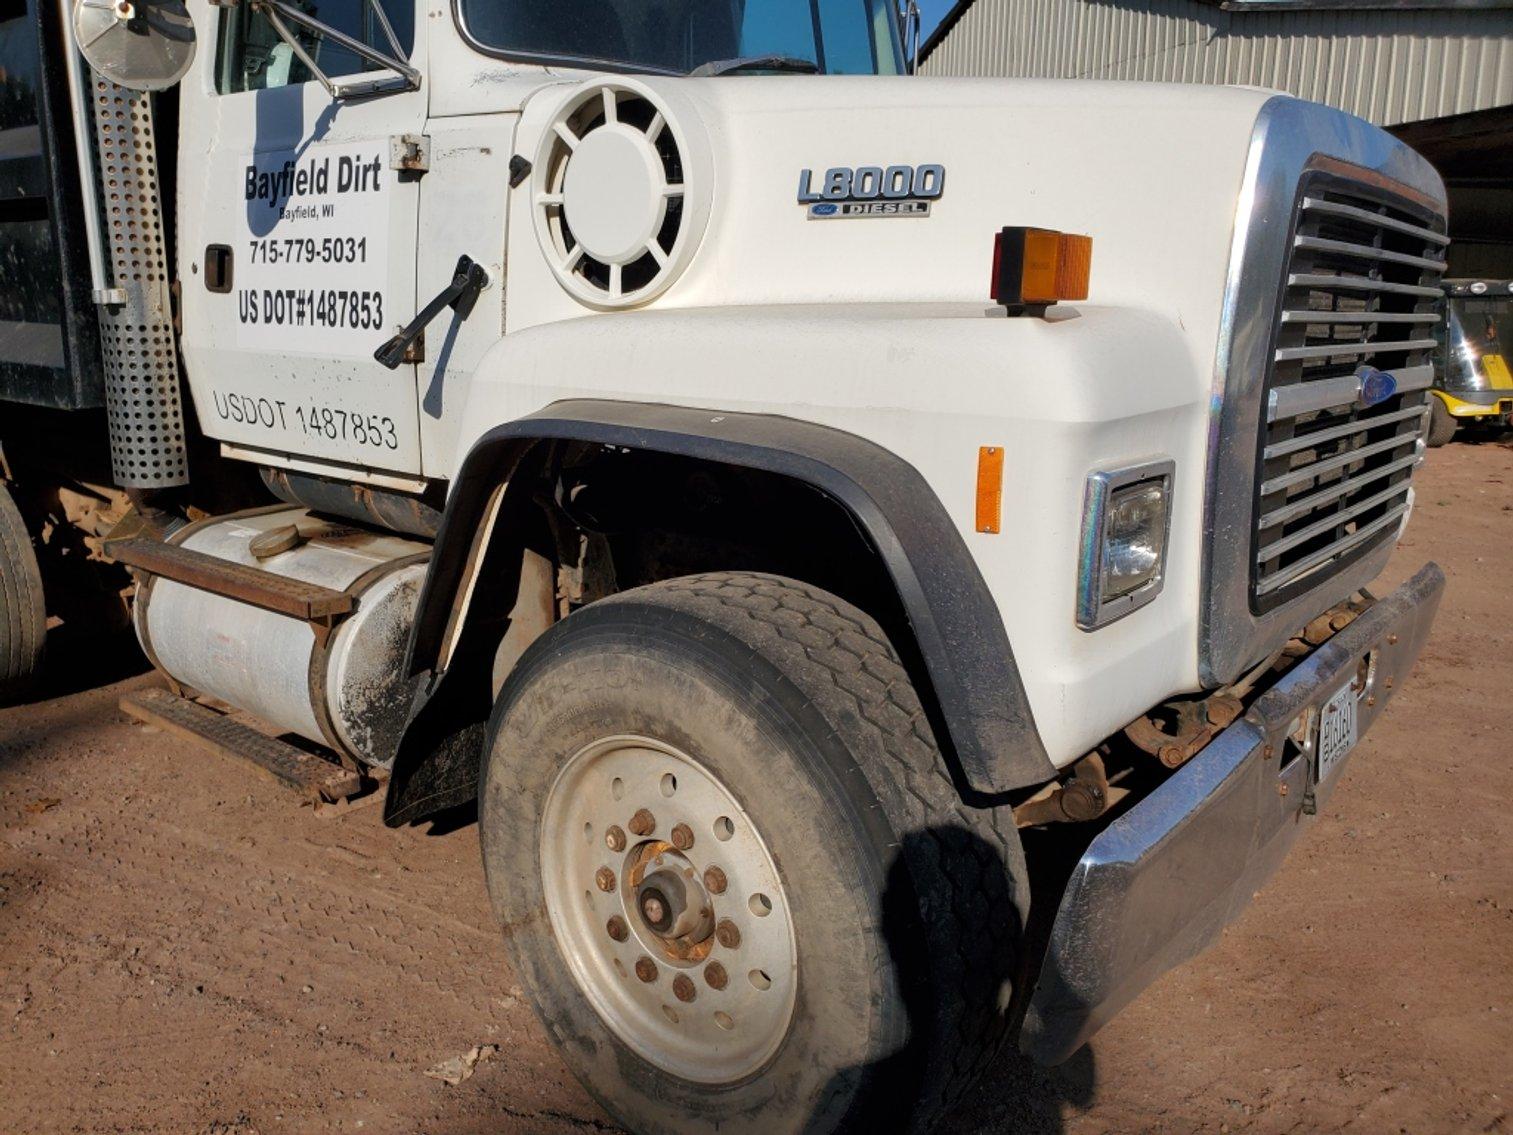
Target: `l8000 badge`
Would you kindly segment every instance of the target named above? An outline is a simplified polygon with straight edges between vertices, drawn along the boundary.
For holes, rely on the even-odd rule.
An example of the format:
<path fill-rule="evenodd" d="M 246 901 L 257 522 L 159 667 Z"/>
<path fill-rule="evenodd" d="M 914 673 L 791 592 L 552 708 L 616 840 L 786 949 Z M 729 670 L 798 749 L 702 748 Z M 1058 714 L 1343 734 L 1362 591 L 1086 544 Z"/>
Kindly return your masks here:
<path fill-rule="evenodd" d="M 801 170 L 797 201 L 806 207 L 810 219 L 889 217 L 924 217 L 930 214 L 933 201 L 942 196 L 945 174 L 944 167 L 935 163 L 915 167 L 900 165 L 885 167 L 839 167 L 827 169 L 817 190 L 812 169 Z"/>

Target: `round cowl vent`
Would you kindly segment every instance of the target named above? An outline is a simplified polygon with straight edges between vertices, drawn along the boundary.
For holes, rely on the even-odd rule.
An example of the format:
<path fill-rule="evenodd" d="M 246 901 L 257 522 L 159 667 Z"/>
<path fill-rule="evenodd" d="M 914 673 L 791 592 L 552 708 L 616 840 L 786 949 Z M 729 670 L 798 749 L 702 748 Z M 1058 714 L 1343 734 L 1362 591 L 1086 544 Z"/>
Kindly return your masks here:
<path fill-rule="evenodd" d="M 669 100 L 637 80 L 592 81 L 574 90 L 549 119 L 533 169 L 533 213 L 540 245 L 561 284 L 580 301 L 598 308 L 625 308 L 648 302 L 668 288 L 692 259 L 708 219 L 712 184 L 708 147 L 693 109 L 673 108 Z"/>

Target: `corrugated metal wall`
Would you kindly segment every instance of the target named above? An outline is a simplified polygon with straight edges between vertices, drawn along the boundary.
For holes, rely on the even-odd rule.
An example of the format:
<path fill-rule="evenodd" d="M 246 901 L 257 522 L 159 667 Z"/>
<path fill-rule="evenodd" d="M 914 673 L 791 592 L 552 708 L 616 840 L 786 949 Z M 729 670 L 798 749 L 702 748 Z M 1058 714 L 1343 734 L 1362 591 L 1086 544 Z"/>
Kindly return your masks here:
<path fill-rule="evenodd" d="M 1275 88 L 1336 106 L 1382 125 L 1436 118 L 1513 104 L 1513 9 L 1232 12 L 1195 0 L 977 0 L 922 64 L 923 74 L 1114 79 L 1244 84 Z"/>

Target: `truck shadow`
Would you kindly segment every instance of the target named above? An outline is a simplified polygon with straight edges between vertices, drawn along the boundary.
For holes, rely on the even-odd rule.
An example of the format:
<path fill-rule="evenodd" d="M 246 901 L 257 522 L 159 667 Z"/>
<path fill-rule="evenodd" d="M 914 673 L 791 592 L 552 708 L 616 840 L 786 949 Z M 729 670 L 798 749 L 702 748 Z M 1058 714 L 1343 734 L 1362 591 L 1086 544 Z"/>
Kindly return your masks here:
<path fill-rule="evenodd" d="M 445 836 L 476 825 L 478 820 L 477 800 L 474 800 L 435 812 L 426 817 L 427 827 L 424 833 L 429 837 Z"/>
<path fill-rule="evenodd" d="M 1066 1131 L 1065 1111 L 1080 1112 L 1090 1108 L 1096 1099 L 1096 1061 L 1090 1044 L 1079 1050 L 1067 1063 L 1055 1068 L 1042 1068 L 1012 1048 L 1007 1048 L 963 1101 L 935 1129 L 936 1135 L 983 1135 L 1010 1131 L 1025 1135 L 1053 1135 Z"/>
<path fill-rule="evenodd" d="M 303 84 L 293 84 L 283 87 L 258 89 L 254 95 L 256 137 L 253 148 L 252 167 L 263 173 L 281 169 L 285 161 L 291 161 L 297 166 L 312 145 L 325 139 L 334 123 L 341 105 L 333 100 L 318 113 L 308 132 L 304 128 L 305 101 Z M 292 183 L 280 183 L 280 188 L 269 198 L 259 200 L 248 194 L 245 201 L 246 217 L 249 230 L 256 236 L 267 236 L 278 225 L 292 192 Z"/>
<path fill-rule="evenodd" d="M 929 1119 L 914 1102 L 931 1095 L 929 1053 L 937 1023 L 937 996 L 928 967 L 929 954 L 919 949 L 920 904 L 906 865 L 910 852 L 921 848 L 932 857 L 945 844 L 977 861 L 985 876 L 995 868 L 1009 874 L 999 849 L 953 824 L 948 832 L 934 828 L 906 835 L 887 877 L 881 899 L 883 934 L 899 988 L 903 990 L 909 1040 L 900 1049 L 873 1062 L 839 1070 L 814 1098 L 819 1102 L 800 1132 L 864 1131 L 882 1133 L 919 1131 Z M 1096 1062 L 1091 1046 L 1084 1046 L 1064 1065 L 1047 1070 L 1018 1052 L 1015 1040 L 1031 978 L 1018 951 L 1023 937 L 1017 932 L 1002 936 L 1004 948 L 977 962 L 991 969 L 989 984 L 1013 980 L 1017 996 L 997 1022 L 1008 1033 L 1002 1049 L 975 1084 L 931 1130 L 938 1135 L 985 1135 L 1009 1131 L 1031 1135 L 1055 1135 L 1066 1130 L 1066 1117 L 1087 1110 L 1096 1098 Z M 470 803 L 431 815 L 429 835 L 444 835 L 476 823 L 476 806 Z M 449 1135 L 480 1135 L 497 1127 L 469 1110 L 429 1129 Z M 600 1130 L 620 1130 L 596 1117 L 549 1112 L 529 1116 L 544 1128 L 563 1124 Z M 842 1114 L 859 1098 L 872 1118 L 863 1126 L 844 1124 Z"/>
<path fill-rule="evenodd" d="M 938 1021 L 936 989 L 918 947 L 919 901 L 906 866 L 917 850 L 926 860 L 939 854 L 940 846 L 950 846 L 962 862 L 975 861 L 987 873 L 995 868 L 1010 877 L 999 848 L 954 825 L 949 830 L 933 829 L 907 834 L 889 872 L 882 899 L 883 932 L 899 988 L 903 989 L 910 1039 L 902 1049 L 867 1066 L 841 1070 L 819 1098 L 824 1101 L 847 1098 L 855 1092 L 884 1092 L 899 1105 L 889 1109 L 889 1130 L 914 1131 L 921 1127 L 909 1101 L 930 1098 L 936 1087 L 925 1082 Z M 932 1130 L 953 1135 L 978 1135 L 1006 1131 L 1048 1135 L 1065 1130 L 1064 1108 L 1085 1109 L 1095 1096 L 1095 1060 L 1090 1046 L 1085 1046 L 1066 1064 L 1054 1069 L 1041 1068 L 1018 1051 L 1016 1038 L 1034 973 L 1017 951 L 1029 940 L 1032 951 L 1035 934 L 1023 934 L 1016 932 L 1004 937 L 1005 949 L 990 955 L 991 983 L 1013 982 L 1014 1000 L 993 1024 L 1006 1032 L 1002 1050 L 975 1084 Z M 829 1131 L 834 1120 L 816 1112 L 808 1129 Z M 963 926 L 965 933 L 984 932 L 979 928 Z"/>
<path fill-rule="evenodd" d="M 19 696 L 4 705 L 28 705 L 69 696 L 148 673 L 151 667 L 130 629 L 103 635 L 86 630 L 72 631 L 65 627 L 56 627 L 48 632 L 43 663 L 43 673 Z"/>
<path fill-rule="evenodd" d="M 444 409 L 446 378 L 448 368 L 462 322 L 462 318 L 453 312 L 446 334 L 433 366 L 431 378 L 422 400 L 422 409 L 425 414 L 435 420 L 440 420 L 444 414 Z"/>

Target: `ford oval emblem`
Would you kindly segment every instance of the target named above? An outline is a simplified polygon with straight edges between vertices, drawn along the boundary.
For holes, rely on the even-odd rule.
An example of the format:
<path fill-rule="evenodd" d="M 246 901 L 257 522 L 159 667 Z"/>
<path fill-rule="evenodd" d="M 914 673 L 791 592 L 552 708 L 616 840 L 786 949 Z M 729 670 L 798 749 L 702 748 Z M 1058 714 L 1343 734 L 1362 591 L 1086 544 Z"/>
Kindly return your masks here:
<path fill-rule="evenodd" d="M 1358 399 L 1363 408 L 1369 408 L 1377 405 L 1392 397 L 1397 391 L 1397 381 L 1391 374 L 1365 365 L 1358 370 L 1357 375 L 1362 385 Z"/>

